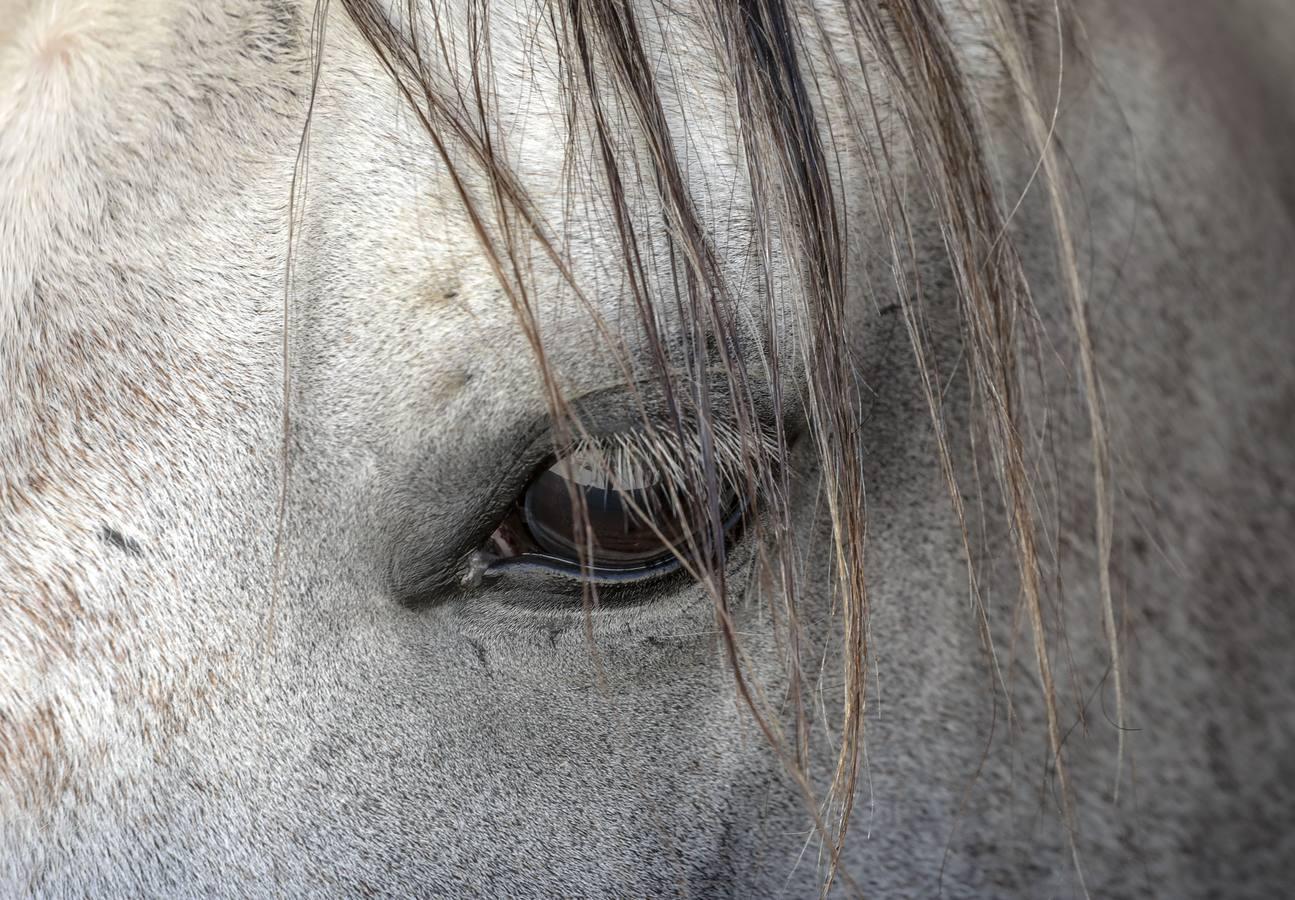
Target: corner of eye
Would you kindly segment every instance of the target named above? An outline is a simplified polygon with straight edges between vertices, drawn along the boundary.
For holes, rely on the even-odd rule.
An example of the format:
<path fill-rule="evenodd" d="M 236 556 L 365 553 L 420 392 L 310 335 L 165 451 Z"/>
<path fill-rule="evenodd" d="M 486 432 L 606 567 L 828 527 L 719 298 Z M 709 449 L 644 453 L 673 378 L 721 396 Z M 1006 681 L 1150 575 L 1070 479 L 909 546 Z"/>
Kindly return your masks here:
<path fill-rule="evenodd" d="M 462 582 L 463 567 L 457 558 L 452 560 L 423 565 L 393 562 L 388 571 L 388 595 L 401 605 L 413 609 L 438 605 L 452 598 L 465 587 Z"/>

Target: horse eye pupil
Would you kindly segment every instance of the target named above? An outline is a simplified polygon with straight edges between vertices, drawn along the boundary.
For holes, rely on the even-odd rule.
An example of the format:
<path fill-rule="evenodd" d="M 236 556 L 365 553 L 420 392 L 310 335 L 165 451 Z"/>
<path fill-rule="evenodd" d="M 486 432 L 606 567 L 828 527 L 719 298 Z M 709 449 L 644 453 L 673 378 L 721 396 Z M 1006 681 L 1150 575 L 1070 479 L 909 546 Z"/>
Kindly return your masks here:
<path fill-rule="evenodd" d="M 522 509 L 525 522 L 536 544 L 545 552 L 573 561 L 588 555 L 585 549 L 592 541 L 593 556 L 587 560 L 591 565 L 607 568 L 633 568 L 655 560 L 671 552 L 669 544 L 682 537 L 682 531 L 675 518 L 665 513 L 655 485 L 622 486 L 624 490 L 617 490 L 602 473 L 586 460 L 570 456 L 539 475 L 526 491 Z"/>

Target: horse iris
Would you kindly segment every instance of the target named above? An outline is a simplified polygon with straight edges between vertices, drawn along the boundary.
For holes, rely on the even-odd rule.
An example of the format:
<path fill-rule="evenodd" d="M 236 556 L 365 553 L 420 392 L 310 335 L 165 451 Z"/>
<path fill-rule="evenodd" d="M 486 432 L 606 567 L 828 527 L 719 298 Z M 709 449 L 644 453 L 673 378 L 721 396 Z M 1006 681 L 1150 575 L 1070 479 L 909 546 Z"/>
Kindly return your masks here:
<path fill-rule="evenodd" d="M 612 474 L 595 451 L 583 450 L 557 461 L 530 484 L 521 503 L 523 519 L 540 550 L 566 559 L 579 559 L 582 547 L 592 546 L 591 565 L 608 568 L 636 568 L 669 554 L 672 547 L 680 547 L 690 529 L 661 482 L 653 473 L 640 471 Z"/>
<path fill-rule="evenodd" d="M 698 502 L 679 480 L 662 472 L 662 466 L 642 457 L 589 444 L 560 457 L 533 479 L 511 511 L 491 536 L 491 555 L 498 563 L 491 568 L 541 568 L 597 579 L 634 580 L 677 568 L 679 557 L 695 556 L 702 551 L 702 536 L 708 535 L 706 505 Z M 727 531 L 740 505 L 733 491 L 726 488 L 720 511 Z"/>

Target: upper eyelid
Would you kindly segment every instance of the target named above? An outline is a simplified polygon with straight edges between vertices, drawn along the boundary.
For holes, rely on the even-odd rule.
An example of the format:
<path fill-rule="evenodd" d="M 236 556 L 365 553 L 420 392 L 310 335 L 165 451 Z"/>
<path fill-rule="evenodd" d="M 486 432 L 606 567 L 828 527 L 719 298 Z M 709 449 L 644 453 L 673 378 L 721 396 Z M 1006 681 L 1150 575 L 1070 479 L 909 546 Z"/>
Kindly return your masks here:
<path fill-rule="evenodd" d="M 606 465 L 610 473 L 629 470 L 632 466 L 655 467 L 677 491 L 688 492 L 692 486 L 686 472 L 704 472 L 709 461 L 715 465 L 721 480 L 736 486 L 747 469 L 756 473 L 778 468 L 782 462 L 782 446 L 763 430 L 756 432 L 757 442 L 753 445 L 748 434 L 721 419 L 710 423 L 712 452 L 708 461 L 700 429 L 685 423 L 682 437 L 677 429 L 639 428 L 595 436 L 575 442 L 564 454 L 555 454 L 557 460 L 586 448 L 614 457 Z"/>
<path fill-rule="evenodd" d="M 702 423 L 691 411 L 681 414 L 668 406 L 663 395 L 648 382 L 620 382 L 570 397 L 567 403 L 573 414 L 567 423 L 555 422 L 551 415 L 543 416 L 536 429 L 549 437 L 551 450 L 555 456 L 574 449 L 582 439 L 602 440 L 632 433 L 676 438 L 681 430 L 690 445 L 699 443 Z M 710 414 L 705 419 L 706 426 L 722 440 L 728 439 L 731 447 L 739 439 L 749 441 L 754 434 L 759 446 L 746 446 L 743 451 L 759 469 L 778 469 L 787 461 L 783 458 L 790 440 L 778 440 L 775 415 L 771 407 L 775 400 L 762 391 L 748 388 L 749 395 L 743 404 L 745 416 L 735 410 L 731 398 L 734 391 L 725 378 L 710 378 L 707 385 Z M 783 427 L 792 425 L 784 416 L 792 410 L 784 410 Z M 744 418 L 750 427 L 743 427 Z"/>

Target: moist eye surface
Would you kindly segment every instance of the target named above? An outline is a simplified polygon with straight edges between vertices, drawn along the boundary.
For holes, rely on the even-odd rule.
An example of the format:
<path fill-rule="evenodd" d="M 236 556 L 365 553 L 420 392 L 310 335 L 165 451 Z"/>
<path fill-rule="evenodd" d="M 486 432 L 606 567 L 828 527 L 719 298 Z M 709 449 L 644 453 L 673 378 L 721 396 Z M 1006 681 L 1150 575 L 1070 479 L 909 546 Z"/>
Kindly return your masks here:
<path fill-rule="evenodd" d="M 718 497 L 708 503 L 704 496 L 700 448 L 695 442 L 631 431 L 583 442 L 553 460 L 534 476 L 481 551 L 490 558 L 485 571 L 496 574 L 527 569 L 556 572 L 587 580 L 633 581 L 678 570 L 682 559 L 702 552 L 717 516 L 725 536 L 737 523 L 744 505 L 736 489 L 737 443 L 728 441 L 712 461 L 718 476 Z"/>
<path fill-rule="evenodd" d="M 681 548 L 700 523 L 687 503 L 674 496 L 660 475 L 642 464 L 617 467 L 600 448 L 584 447 L 560 459 L 534 479 L 525 492 L 521 506 L 522 519 L 541 551 L 572 560 L 580 559 L 582 545 L 590 552 L 589 564 L 599 568 L 637 568 L 670 555 L 674 548 Z"/>

